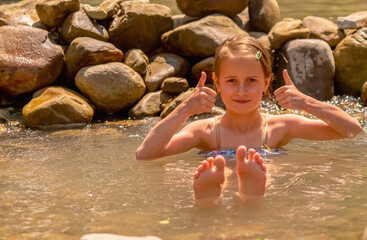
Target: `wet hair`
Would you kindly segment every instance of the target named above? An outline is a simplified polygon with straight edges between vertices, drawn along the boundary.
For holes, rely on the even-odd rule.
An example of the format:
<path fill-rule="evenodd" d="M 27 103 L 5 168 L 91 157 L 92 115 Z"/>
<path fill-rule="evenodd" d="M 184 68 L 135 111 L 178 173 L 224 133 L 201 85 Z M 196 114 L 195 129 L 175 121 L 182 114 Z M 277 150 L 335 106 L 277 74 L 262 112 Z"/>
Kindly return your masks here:
<path fill-rule="evenodd" d="M 270 56 L 268 52 L 258 40 L 252 37 L 238 36 L 229 38 L 219 45 L 217 49 L 215 54 L 214 67 L 215 76 L 219 77 L 220 73 L 220 65 L 225 58 L 229 56 L 248 57 L 252 57 L 260 61 L 264 73 L 264 77 L 269 78 L 269 85 L 268 89 L 264 95 L 269 97 L 270 88 L 272 84 L 273 75 L 272 70 L 272 64 Z"/>

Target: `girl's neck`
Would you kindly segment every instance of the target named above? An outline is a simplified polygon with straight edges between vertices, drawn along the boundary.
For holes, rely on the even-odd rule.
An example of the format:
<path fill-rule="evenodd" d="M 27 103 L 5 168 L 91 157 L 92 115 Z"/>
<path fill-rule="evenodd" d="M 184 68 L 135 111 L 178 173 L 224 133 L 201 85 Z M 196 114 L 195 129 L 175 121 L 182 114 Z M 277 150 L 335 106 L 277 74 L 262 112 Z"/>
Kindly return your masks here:
<path fill-rule="evenodd" d="M 257 128 L 260 128 L 262 124 L 263 118 L 258 108 L 252 112 L 245 114 L 239 114 L 229 111 L 228 111 L 223 115 L 222 122 L 223 126 L 231 129 L 238 132 L 243 133 L 249 132 Z"/>

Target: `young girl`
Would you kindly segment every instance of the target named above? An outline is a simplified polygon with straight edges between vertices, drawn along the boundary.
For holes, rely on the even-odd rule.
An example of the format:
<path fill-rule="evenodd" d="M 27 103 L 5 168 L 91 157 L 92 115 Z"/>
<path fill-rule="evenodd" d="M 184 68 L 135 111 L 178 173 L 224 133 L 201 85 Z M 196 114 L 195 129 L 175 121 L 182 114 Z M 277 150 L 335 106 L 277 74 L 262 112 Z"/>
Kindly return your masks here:
<path fill-rule="evenodd" d="M 152 159 L 179 153 L 195 148 L 208 151 L 219 150 L 232 150 L 236 155 L 236 170 L 238 181 L 238 194 L 243 203 L 254 203 L 264 195 L 266 180 L 266 169 L 263 158 L 254 149 L 274 149 L 281 148 L 288 143 L 291 139 L 298 138 L 313 140 L 326 140 L 356 137 L 362 130 L 359 122 L 340 109 L 327 103 L 321 102 L 303 94 L 294 86 L 285 69 L 283 75 L 286 85 L 273 92 L 279 105 L 285 109 L 302 110 L 314 115 L 319 120 L 313 120 L 300 116 L 291 114 L 281 115 L 270 115 L 262 114 L 259 108 L 263 95 L 267 93 L 272 80 L 272 72 L 269 54 L 256 39 L 249 37 L 235 37 L 226 40 L 218 48 L 215 55 L 215 70 L 213 74 L 214 83 L 226 107 L 226 112 L 223 116 L 199 120 L 191 123 L 179 130 L 189 117 L 193 115 L 211 111 L 215 101 L 216 95 L 215 91 L 204 86 L 207 77 L 204 72 L 190 97 L 181 104 L 170 114 L 152 129 L 136 152 L 136 159 Z M 194 186 L 195 198 L 198 205 L 204 207 L 212 207 L 217 205 L 221 195 L 226 163 L 222 154 L 214 157 L 209 157 L 198 167 L 194 177 Z"/>

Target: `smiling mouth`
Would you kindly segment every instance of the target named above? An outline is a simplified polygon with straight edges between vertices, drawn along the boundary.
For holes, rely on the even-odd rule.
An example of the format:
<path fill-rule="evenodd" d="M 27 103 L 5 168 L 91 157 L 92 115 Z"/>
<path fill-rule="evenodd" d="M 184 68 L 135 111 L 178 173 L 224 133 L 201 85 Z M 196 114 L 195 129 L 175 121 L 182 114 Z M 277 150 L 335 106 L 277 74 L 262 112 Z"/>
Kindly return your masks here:
<path fill-rule="evenodd" d="M 232 100 L 238 103 L 243 104 L 250 102 L 250 100 Z"/>

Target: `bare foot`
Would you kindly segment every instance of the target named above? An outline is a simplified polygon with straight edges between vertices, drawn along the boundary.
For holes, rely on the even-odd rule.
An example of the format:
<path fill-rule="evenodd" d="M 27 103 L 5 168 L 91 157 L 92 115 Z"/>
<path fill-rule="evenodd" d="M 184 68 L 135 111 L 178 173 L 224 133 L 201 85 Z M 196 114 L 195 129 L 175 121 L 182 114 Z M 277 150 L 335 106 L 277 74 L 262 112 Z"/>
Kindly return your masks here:
<path fill-rule="evenodd" d="M 238 194 L 244 204 L 251 204 L 255 203 L 263 197 L 265 191 L 266 175 L 266 168 L 264 164 L 264 160 L 260 156 L 254 149 L 249 149 L 248 159 L 246 159 L 247 150 L 245 146 L 239 146 L 236 153 L 237 163 L 236 169 L 238 178 L 239 190 Z"/>
<path fill-rule="evenodd" d="M 224 175 L 225 168 L 226 162 L 225 164 L 225 159 L 221 156 L 216 156 L 215 159 L 211 157 L 204 161 L 202 163 L 198 168 L 194 176 L 194 187 L 195 197 L 197 204 L 201 207 L 213 207 L 218 205 L 222 190 L 222 186 L 224 182 L 225 178 L 225 173 Z"/>

